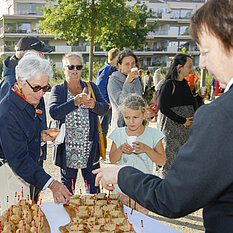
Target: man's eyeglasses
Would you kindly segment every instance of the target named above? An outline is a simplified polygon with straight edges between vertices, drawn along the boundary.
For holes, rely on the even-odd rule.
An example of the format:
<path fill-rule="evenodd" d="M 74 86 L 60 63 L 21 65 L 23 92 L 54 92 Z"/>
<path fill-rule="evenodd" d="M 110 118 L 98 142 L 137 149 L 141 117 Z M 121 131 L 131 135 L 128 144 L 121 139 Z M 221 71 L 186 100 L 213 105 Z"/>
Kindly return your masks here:
<path fill-rule="evenodd" d="M 46 92 L 51 89 L 51 88 L 50 84 L 47 85 L 43 87 L 39 86 L 32 87 L 30 83 L 26 80 L 27 84 L 33 89 L 33 92 L 37 92 L 41 90 L 42 88 L 43 92 Z"/>
<path fill-rule="evenodd" d="M 83 66 L 84 65 L 66 65 L 66 68 L 67 66 L 69 70 L 74 70 L 75 66 L 76 68 L 76 70 L 82 70 Z"/>

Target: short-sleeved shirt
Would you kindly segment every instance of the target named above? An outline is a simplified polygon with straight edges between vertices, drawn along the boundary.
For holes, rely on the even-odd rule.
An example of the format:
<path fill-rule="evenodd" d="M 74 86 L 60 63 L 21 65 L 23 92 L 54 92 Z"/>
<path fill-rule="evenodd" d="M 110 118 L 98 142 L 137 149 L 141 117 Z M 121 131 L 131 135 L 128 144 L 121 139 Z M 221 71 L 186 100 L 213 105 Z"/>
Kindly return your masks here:
<path fill-rule="evenodd" d="M 133 153 L 129 154 L 125 153 L 122 153 L 121 159 L 116 163 L 119 165 L 128 165 L 136 168 L 142 171 L 142 172 L 152 174 L 153 172 L 154 163 L 146 153 L 138 153 L 140 154 Z M 146 126 L 144 131 L 141 135 L 137 137 L 136 141 L 140 142 L 145 144 L 153 149 L 154 149 L 158 142 L 166 136 L 161 132 L 161 131 L 156 128 L 152 128 Z M 122 127 L 120 128 L 116 128 L 109 136 L 110 139 L 115 143 L 117 148 L 118 148 L 123 144 L 125 143 L 128 136 L 126 132 L 126 127 Z"/>
<path fill-rule="evenodd" d="M 153 172 L 154 163 L 146 153 L 137 153 L 139 154 L 133 153 L 129 154 L 125 153 L 122 153 L 122 155 L 120 159 L 117 163 L 119 165 L 126 165 L 131 166 L 140 170 L 145 173 L 152 174 Z M 164 138 L 165 136 L 161 131 L 156 128 L 152 128 L 146 126 L 144 131 L 141 135 L 137 137 L 136 141 L 143 143 L 150 147 L 154 149 L 158 142 Z M 122 127 L 120 128 L 116 128 L 109 136 L 110 139 L 115 143 L 117 148 L 118 148 L 123 144 L 125 143 L 128 136 L 126 132 L 126 127 Z M 121 191 L 118 185 L 114 185 L 115 189 L 120 192 L 122 192 Z"/>

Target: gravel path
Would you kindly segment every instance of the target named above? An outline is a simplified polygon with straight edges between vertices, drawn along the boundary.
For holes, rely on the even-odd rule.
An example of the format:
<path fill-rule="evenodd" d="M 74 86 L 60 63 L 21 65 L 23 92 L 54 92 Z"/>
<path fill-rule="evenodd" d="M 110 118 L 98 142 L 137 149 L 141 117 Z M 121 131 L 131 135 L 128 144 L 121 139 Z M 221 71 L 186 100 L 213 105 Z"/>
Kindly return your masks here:
<path fill-rule="evenodd" d="M 150 212 L 149 215 L 159 221 L 177 230 L 184 233 L 203 233 L 204 231 L 202 216 L 202 209 L 191 214 L 181 218 L 175 219 L 169 219 Z M 44 168 L 46 172 L 56 179 L 60 181 L 60 174 L 59 169 L 57 166 L 53 165 L 52 158 L 52 149 L 48 147 L 48 152 L 47 159 L 44 163 Z M 82 193 L 85 193 L 85 189 L 83 180 L 81 174 L 79 170 L 78 177 L 76 184 L 75 193 L 79 193 L 81 188 Z M 48 189 L 41 193 L 42 202 L 44 203 L 53 201 L 52 192 Z M 101 167 L 112 166 L 114 166 L 110 164 L 102 161 L 101 163 Z M 45 101 L 47 104 L 48 95 L 47 93 L 45 97 Z M 107 152 L 109 149 L 110 145 L 108 144 Z M 48 123 L 50 119 L 48 115 Z M 104 192 L 107 190 L 103 190 Z"/>

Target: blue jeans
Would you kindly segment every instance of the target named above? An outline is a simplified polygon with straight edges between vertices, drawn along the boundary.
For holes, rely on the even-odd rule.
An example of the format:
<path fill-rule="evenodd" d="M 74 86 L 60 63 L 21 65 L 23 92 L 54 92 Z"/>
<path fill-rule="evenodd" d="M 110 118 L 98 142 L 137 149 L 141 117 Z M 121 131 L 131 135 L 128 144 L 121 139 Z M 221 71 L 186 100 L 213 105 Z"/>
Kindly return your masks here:
<path fill-rule="evenodd" d="M 107 114 L 103 116 L 100 117 L 100 121 L 102 129 L 102 132 L 106 135 L 107 135 L 109 126 L 111 122 L 112 114 L 112 109 L 113 108 L 109 109 Z"/>
<path fill-rule="evenodd" d="M 75 191 L 75 185 L 77 178 L 78 169 L 68 168 L 65 169 L 60 169 L 61 177 L 61 183 L 65 185 L 72 194 L 72 179 L 73 181 L 73 187 Z M 84 182 L 89 186 L 90 186 L 90 193 L 93 194 L 97 193 L 97 190 L 100 191 L 98 186 L 97 188 L 95 185 L 95 179 L 96 175 L 93 174 L 92 171 L 88 171 L 87 168 L 83 168 L 85 169 L 81 169 L 82 174 Z M 100 166 L 99 164 L 100 163 L 96 164 L 92 167 L 92 170 L 94 170 L 101 167 Z"/>

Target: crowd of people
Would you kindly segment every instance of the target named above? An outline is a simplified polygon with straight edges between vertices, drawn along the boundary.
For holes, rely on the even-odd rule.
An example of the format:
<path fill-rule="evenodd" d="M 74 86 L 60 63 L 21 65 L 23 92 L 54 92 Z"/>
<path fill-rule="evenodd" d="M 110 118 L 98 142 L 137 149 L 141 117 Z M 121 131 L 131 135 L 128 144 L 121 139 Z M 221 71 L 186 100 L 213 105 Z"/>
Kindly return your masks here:
<path fill-rule="evenodd" d="M 24 37 L 16 44 L 16 54 L 4 60 L 3 75 L 0 85 L 0 174 L 0 199 L 2 210 L 6 209 L 6 199 L 9 198 L 7 205 L 14 202 L 15 193 L 23 192 L 36 202 L 39 190 L 51 189 L 55 203 L 68 203 L 75 187 L 78 172 L 80 168 L 86 187 L 86 191 L 92 194 L 100 192 L 99 185 L 120 195 L 123 203 L 127 204 L 130 197 L 136 209 L 147 214 L 149 210 L 171 218 L 183 216 L 203 207 L 206 232 L 232 232 L 232 208 L 233 202 L 232 189 L 233 166 L 231 157 L 232 149 L 230 128 L 233 123 L 231 106 L 233 75 L 232 65 L 233 59 L 233 20 L 232 16 L 233 4 L 231 0 L 209 0 L 192 16 L 190 32 L 200 49 L 199 67 L 203 69 L 207 68 L 209 72 L 225 89 L 225 93 L 211 104 L 202 105 L 207 93 L 196 92 L 195 86 L 198 80 L 193 71 L 192 57 L 185 54 L 177 54 L 173 59 L 164 79 L 161 79 L 161 68 L 157 69 L 152 78 L 150 70 L 146 71 L 144 77 L 138 58 L 132 50 L 126 49 L 120 51 L 115 47 L 108 52 L 108 60 L 99 71 L 96 84 L 82 80 L 83 58 L 76 53 L 66 54 L 62 59 L 65 81 L 50 88 L 49 80 L 54 76 L 50 61 L 42 54 L 52 52 L 36 37 Z M 112 141 L 109 156 L 110 162 L 119 165 L 109 168 L 100 168 L 99 132 L 98 117 L 100 117 L 102 132 Z M 61 182 L 56 180 L 43 170 L 43 161 L 46 157 L 48 140 L 53 142 L 53 154 L 54 164 L 60 167 Z M 59 132 L 58 136 L 51 134 L 46 119 L 46 112 L 43 95 L 51 89 L 47 110 L 53 120 L 53 125 Z M 157 127 L 148 127 L 148 120 L 157 119 Z M 155 164 L 157 168 L 157 176 L 154 175 Z M 212 98 L 215 86 L 213 84 Z"/>

